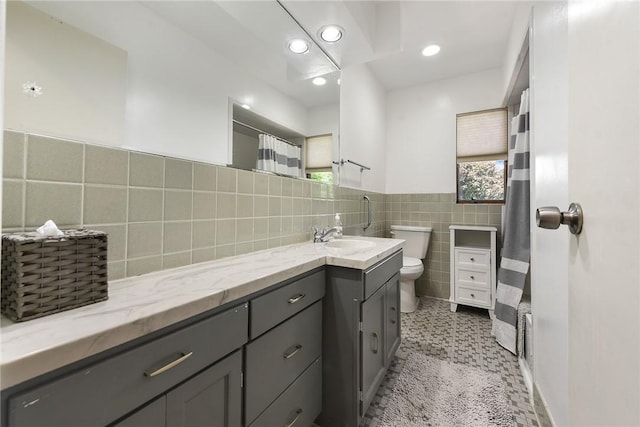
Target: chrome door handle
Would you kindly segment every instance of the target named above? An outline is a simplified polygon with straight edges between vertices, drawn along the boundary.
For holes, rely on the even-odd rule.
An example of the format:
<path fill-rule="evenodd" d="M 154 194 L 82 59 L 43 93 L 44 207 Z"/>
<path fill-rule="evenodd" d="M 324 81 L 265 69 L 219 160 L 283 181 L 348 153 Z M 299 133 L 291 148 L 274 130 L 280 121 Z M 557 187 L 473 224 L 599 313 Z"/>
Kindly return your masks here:
<path fill-rule="evenodd" d="M 288 299 L 288 303 L 291 304 L 293 304 L 299 301 L 305 297 L 307 295 L 303 294 L 298 294 Z"/>
<path fill-rule="evenodd" d="M 182 353 L 179 358 L 167 364 L 160 368 L 153 371 L 144 371 L 144 375 L 148 377 L 153 377 L 167 371 L 176 366 L 180 364 L 193 355 L 193 351 L 188 353 Z"/>
<path fill-rule="evenodd" d="M 567 212 L 562 212 L 556 207 L 541 207 L 536 210 L 536 222 L 538 227 L 548 229 L 557 229 L 562 224 L 568 225 L 569 231 L 573 234 L 580 234 L 583 224 L 583 212 L 581 206 L 577 203 L 571 203 Z"/>
<path fill-rule="evenodd" d="M 296 415 L 294 419 L 290 422 L 284 425 L 284 427 L 291 427 L 297 422 L 301 415 L 303 411 L 303 410 L 299 408 L 295 412 Z"/>
<path fill-rule="evenodd" d="M 297 344 L 287 349 L 283 355 L 284 360 L 285 359 L 289 359 L 292 357 L 301 350 L 303 346 L 299 344 Z"/>

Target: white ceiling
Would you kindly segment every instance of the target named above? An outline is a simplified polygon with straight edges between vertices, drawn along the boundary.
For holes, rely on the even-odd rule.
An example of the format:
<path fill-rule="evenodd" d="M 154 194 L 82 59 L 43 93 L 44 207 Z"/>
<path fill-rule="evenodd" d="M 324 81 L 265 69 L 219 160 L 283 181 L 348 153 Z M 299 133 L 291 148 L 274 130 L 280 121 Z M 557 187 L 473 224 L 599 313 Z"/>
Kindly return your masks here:
<path fill-rule="evenodd" d="M 367 63 L 382 85 L 389 90 L 462 75 L 502 66 L 504 55 L 517 1 L 353 1 L 347 0 L 321 1 L 280 0 L 282 5 L 342 68 L 355 64 Z M 308 55 L 296 56 L 286 50 L 287 40 L 298 35 L 306 37 L 281 9 L 276 1 L 244 1 L 201 2 L 170 1 L 146 3 L 155 11 L 231 59 L 248 67 L 259 63 L 257 75 L 309 106 L 336 102 L 339 92 L 332 74 L 330 83 L 322 88 L 313 87 L 307 78 L 326 73 L 328 69 L 319 49 L 314 48 Z M 330 44 L 320 41 L 317 32 L 323 25 L 338 24 L 346 30 L 341 42 Z M 433 43 L 440 45 L 443 50 L 435 57 L 423 57 L 420 53 L 423 47 Z"/>
<path fill-rule="evenodd" d="M 189 0 L 166 0 L 158 1 L 140 0 L 146 7 L 257 77 L 262 79 L 308 107 L 339 103 L 338 73 L 334 71 L 321 49 L 328 53 L 341 68 L 366 63 L 384 87 L 394 89 L 471 73 L 502 66 L 508 37 L 518 1 L 414 1 L 287 0 L 237 0 L 215 1 Z M 345 35 L 339 43 L 318 43 L 306 55 L 294 55 L 287 50 L 288 40 L 294 37 L 309 38 L 305 31 L 318 42 L 318 29 L 327 24 L 337 24 L 345 28 Z M 435 57 L 423 57 L 420 52 L 424 45 L 438 43 L 443 49 Z M 329 81 L 324 87 L 312 86 L 310 79 L 318 75 L 325 75 Z M 59 2 L 60 7 L 72 7 L 74 2 Z M 46 2 L 51 14 L 57 2 Z M 288 12 L 298 21 L 304 30 L 292 20 Z M 113 1 L 114 8 L 119 2 Z"/>

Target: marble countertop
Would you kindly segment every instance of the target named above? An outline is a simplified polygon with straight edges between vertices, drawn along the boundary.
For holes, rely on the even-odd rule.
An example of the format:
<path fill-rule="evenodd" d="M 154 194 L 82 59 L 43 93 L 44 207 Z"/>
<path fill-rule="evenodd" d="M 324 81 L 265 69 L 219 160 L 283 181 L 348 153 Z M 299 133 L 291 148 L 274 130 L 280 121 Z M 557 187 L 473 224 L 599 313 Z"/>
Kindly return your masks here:
<path fill-rule="evenodd" d="M 371 243 L 366 247 L 336 248 L 326 244 L 303 243 L 285 246 L 115 281 L 109 283 L 109 300 L 21 323 L 14 323 L 3 316 L 0 328 L 0 389 L 4 389 L 58 368 L 101 352 L 251 294 L 320 266 L 329 265 L 365 269 L 400 249 L 404 240 L 345 236 L 344 240 L 364 240 Z"/>

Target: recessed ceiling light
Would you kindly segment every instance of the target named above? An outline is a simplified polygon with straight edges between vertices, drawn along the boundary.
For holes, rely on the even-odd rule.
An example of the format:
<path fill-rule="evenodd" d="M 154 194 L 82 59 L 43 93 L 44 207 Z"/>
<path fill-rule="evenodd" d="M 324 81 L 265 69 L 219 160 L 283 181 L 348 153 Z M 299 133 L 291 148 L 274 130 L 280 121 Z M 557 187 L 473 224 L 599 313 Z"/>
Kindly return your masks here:
<path fill-rule="evenodd" d="M 317 77 L 313 79 L 312 82 L 314 85 L 321 86 L 325 84 L 326 84 L 327 80 L 325 78 L 321 77 Z"/>
<path fill-rule="evenodd" d="M 430 45 L 426 47 L 422 50 L 422 55 L 425 56 L 432 56 L 436 54 L 440 51 L 440 46 L 433 44 L 435 45 Z"/>
<path fill-rule="evenodd" d="M 294 39 L 289 42 L 288 48 L 294 53 L 301 54 L 305 53 L 310 50 L 309 49 L 309 44 L 306 40 L 302 39 Z"/>
<path fill-rule="evenodd" d="M 336 25 L 329 25 L 320 29 L 319 35 L 323 41 L 331 43 L 336 42 L 342 38 L 344 30 Z"/>
<path fill-rule="evenodd" d="M 245 109 L 250 110 L 251 108 L 251 106 L 247 104 L 242 104 L 241 107 Z"/>

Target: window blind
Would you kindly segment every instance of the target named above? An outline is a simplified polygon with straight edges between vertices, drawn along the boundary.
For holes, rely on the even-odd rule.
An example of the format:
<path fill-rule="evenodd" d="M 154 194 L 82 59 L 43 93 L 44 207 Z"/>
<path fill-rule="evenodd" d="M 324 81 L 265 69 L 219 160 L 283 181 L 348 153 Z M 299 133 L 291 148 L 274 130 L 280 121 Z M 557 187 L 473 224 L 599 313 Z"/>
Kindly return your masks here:
<path fill-rule="evenodd" d="M 494 160 L 506 160 L 508 147 L 507 109 L 495 109 L 469 113 L 460 114 L 456 115 L 457 149 L 457 163 L 466 162 Z"/>
<path fill-rule="evenodd" d="M 332 170 L 332 144 L 333 138 L 331 134 L 311 137 L 306 139 L 306 154 L 305 171 L 306 173 L 315 172 L 328 172 Z"/>

